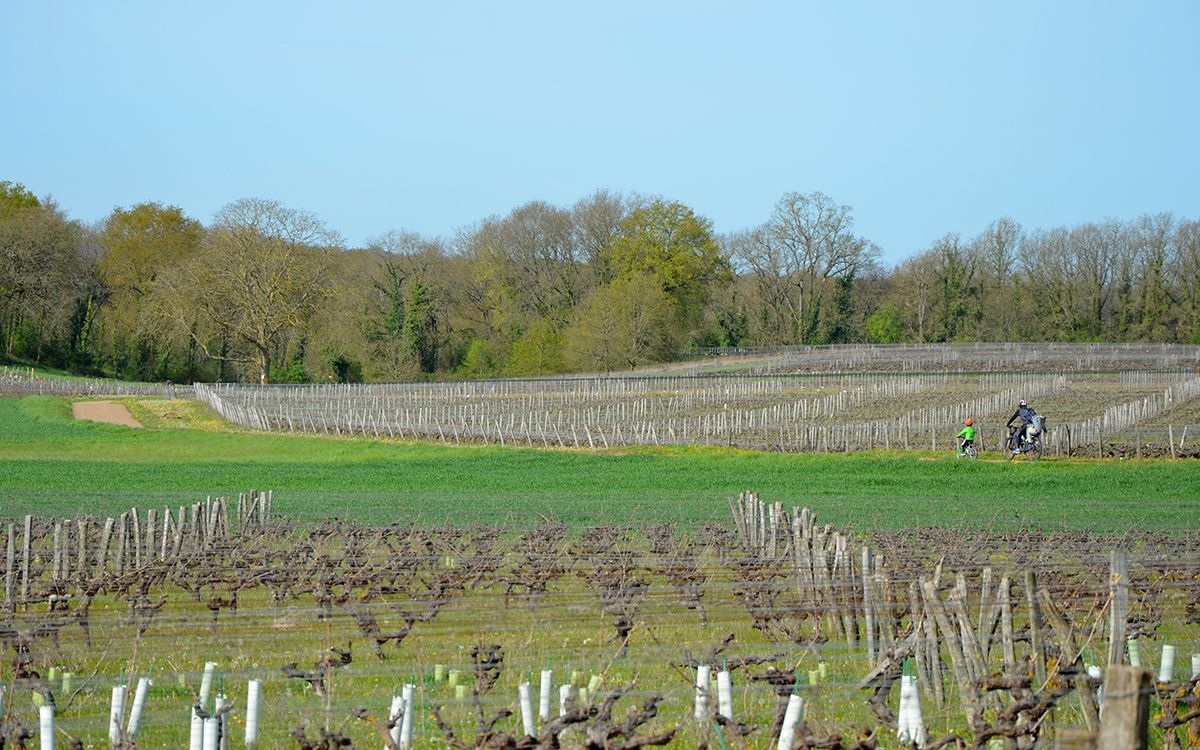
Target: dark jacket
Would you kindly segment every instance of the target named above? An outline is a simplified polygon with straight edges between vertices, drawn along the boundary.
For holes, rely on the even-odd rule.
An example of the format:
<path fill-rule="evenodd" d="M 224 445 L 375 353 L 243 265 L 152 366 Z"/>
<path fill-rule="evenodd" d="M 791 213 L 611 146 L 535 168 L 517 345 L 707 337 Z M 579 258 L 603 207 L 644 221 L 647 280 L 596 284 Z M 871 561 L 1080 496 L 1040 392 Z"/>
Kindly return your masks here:
<path fill-rule="evenodd" d="M 1036 413 L 1030 406 L 1020 406 L 1007 422 L 1005 426 L 1012 427 L 1013 423 L 1019 419 L 1021 424 L 1026 424 L 1031 422 Z"/>

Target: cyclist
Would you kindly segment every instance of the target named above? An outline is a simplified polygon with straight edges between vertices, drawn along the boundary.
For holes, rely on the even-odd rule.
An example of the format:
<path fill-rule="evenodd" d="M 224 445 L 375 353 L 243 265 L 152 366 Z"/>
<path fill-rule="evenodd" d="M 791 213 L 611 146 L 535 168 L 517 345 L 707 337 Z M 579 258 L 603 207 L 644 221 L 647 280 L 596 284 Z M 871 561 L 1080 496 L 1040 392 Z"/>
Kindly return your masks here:
<path fill-rule="evenodd" d="M 960 439 L 958 454 L 959 457 L 965 455 L 966 451 L 969 446 L 973 446 L 975 438 L 975 429 L 973 425 L 973 419 L 966 419 L 964 428 L 956 435 L 956 439 Z"/>
<path fill-rule="evenodd" d="M 1013 431 L 1010 434 L 1013 444 L 1012 453 L 1019 453 L 1027 426 L 1031 424 L 1037 413 L 1028 404 L 1026 400 L 1021 399 L 1017 409 L 1005 425 Z M 1019 421 L 1019 424 L 1013 430 L 1013 423 Z"/>

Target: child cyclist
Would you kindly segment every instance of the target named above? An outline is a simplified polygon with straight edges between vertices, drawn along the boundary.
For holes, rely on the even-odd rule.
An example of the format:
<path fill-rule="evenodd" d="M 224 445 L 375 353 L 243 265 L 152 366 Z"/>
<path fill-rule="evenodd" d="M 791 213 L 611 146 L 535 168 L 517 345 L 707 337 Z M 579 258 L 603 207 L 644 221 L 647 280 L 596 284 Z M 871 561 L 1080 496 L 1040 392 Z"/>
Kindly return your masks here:
<path fill-rule="evenodd" d="M 972 419 L 966 419 L 964 428 L 956 435 L 956 439 L 960 439 L 957 456 L 961 457 L 965 455 L 968 447 L 973 447 L 976 433 Z"/>

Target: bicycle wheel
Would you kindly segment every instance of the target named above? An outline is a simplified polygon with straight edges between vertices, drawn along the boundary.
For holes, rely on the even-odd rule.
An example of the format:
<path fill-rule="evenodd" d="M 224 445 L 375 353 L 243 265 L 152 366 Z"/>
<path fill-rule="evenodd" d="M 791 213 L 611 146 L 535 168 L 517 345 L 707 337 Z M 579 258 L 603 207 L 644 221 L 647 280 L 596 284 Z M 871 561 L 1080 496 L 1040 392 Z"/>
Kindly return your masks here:
<path fill-rule="evenodd" d="M 975 446 L 971 444 L 966 450 L 966 454 L 970 460 L 974 460 L 978 459 L 978 452 Z"/>

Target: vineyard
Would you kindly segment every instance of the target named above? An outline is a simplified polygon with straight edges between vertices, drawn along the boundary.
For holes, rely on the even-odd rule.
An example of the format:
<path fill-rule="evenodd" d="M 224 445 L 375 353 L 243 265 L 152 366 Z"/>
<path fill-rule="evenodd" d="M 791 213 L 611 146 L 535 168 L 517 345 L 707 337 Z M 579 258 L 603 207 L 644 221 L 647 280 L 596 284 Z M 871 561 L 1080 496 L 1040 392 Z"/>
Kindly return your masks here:
<path fill-rule="evenodd" d="M 254 493 L 179 507 L 129 511 L 115 518 L 15 519 L 7 525 L 0 645 L 4 648 L 3 734 L 12 747 L 51 733 L 63 746 L 172 747 L 540 747 L 633 748 L 646 746 L 824 748 L 985 746 L 996 739 L 1022 749 L 1094 734 L 1125 710 L 1121 698 L 1143 692 L 1153 705 L 1152 736 L 1161 747 L 1178 747 L 1200 736 L 1200 556 L 1195 535 L 989 532 L 940 528 L 853 537 L 821 523 L 809 509 L 786 509 L 746 493 L 730 500 L 726 522 L 688 529 L 669 522 L 639 528 L 611 525 L 575 529 L 550 521 L 522 530 L 485 525 L 364 527 L 336 521 L 297 526 L 281 514 L 284 498 Z M 1152 666 L 1154 680 L 1121 692 L 1121 664 Z"/>
<path fill-rule="evenodd" d="M 712 348 L 699 350 L 696 355 L 702 359 L 719 358 L 724 368 L 742 366 L 760 373 L 828 373 L 864 371 L 913 373 L 935 371 L 968 372 L 1003 371 L 1096 371 L 1193 369 L 1200 365 L 1200 346 L 1167 344 L 1079 344 L 1046 342 L 1042 343 L 997 343 L 794 346 L 743 348 Z M 707 368 L 702 361 L 691 368 L 699 372 Z"/>
<path fill-rule="evenodd" d="M 1016 400 L 1027 398 L 1048 420 L 1048 457 L 1190 458 L 1200 454 L 1200 374 L 1195 347 L 972 345 L 712 352 L 717 359 L 632 374 L 467 382 L 324 385 L 156 384 L 48 377 L 16 369 L 0 369 L 0 394 L 41 397 L 3 402 L 7 506 L 0 509 L 4 562 L 0 638 L 0 747 L 295 748 L 748 748 L 1131 747 L 1112 738 L 1148 733 L 1155 748 L 1200 744 L 1200 538 L 1195 531 L 1192 462 L 925 462 L 927 450 L 950 452 L 961 421 L 975 419 L 984 455 L 995 457 Z M 72 398 L 110 397 L 134 408 L 147 430 L 77 424 L 69 418 Z M 255 473 L 290 490 L 197 500 L 202 484 L 244 482 Z M 729 491 L 752 476 L 776 498 Z M 195 414 L 204 428 L 167 427 Z M 756 449 L 751 454 L 689 445 Z"/>
<path fill-rule="evenodd" d="M 978 425 L 982 450 L 1000 450 L 1007 434 L 1004 424 L 1021 398 L 1028 399 L 1047 420 L 1045 451 L 1054 456 L 1178 457 L 1200 455 L 1196 434 L 1200 426 L 1200 347 L 1183 345 L 943 344 L 939 345 L 796 347 L 773 350 L 713 350 L 723 358 L 680 371 L 463 382 L 274 386 L 227 384 L 166 385 L 41 378 L 10 369 L 0 371 L 0 393 L 101 395 L 106 394 L 197 398 L 236 425 L 262 430 L 563 448 L 607 448 L 637 445 L 713 445 L 771 451 L 812 452 L 951 448 L 954 434 L 967 417 Z"/>
<path fill-rule="evenodd" d="M 606 448 L 635 445 L 711 445 L 779 451 L 848 451 L 886 449 L 951 449 L 955 433 L 969 416 L 978 424 L 983 450 L 999 450 L 1007 433 L 1004 426 L 1021 398 L 1027 399 L 1049 419 L 1045 442 L 1052 456 L 1186 456 L 1200 453 L 1195 433 L 1200 426 L 1200 378 L 1195 371 L 1134 371 L 1115 373 L 964 373 L 803 375 L 721 375 L 576 378 L 425 384 L 262 386 L 196 384 L 196 395 L 229 421 L 255 429 L 561 448 Z"/>

